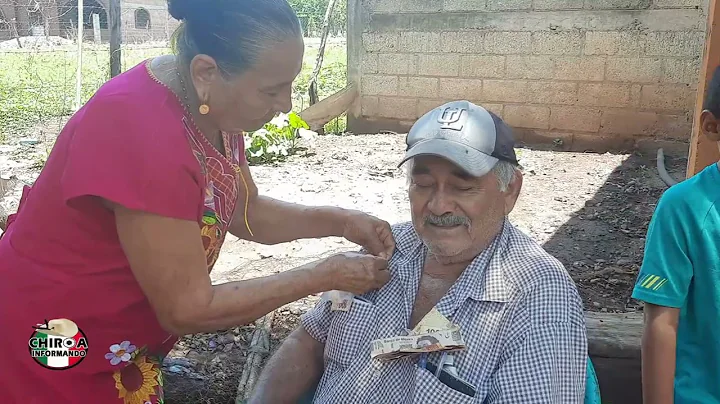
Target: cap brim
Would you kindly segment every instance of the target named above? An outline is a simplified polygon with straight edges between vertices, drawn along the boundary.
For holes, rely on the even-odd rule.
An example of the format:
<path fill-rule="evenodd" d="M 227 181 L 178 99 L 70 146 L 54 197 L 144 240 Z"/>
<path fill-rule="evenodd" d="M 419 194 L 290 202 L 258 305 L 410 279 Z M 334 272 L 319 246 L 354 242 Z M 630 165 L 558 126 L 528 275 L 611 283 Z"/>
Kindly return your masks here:
<path fill-rule="evenodd" d="M 431 155 L 445 158 L 475 177 L 480 177 L 488 174 L 499 160 L 496 158 L 468 147 L 460 143 L 444 139 L 430 139 L 416 143 L 411 149 L 407 151 L 405 156 L 398 166 L 399 167 L 407 161 L 412 158 L 424 155 Z"/>

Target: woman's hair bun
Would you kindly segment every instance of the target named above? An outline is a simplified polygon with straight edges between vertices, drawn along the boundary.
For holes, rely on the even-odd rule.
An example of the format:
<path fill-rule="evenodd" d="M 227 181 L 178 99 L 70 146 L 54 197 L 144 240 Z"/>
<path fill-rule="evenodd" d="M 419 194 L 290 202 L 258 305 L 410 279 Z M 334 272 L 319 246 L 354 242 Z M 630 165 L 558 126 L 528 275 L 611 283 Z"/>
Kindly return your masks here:
<path fill-rule="evenodd" d="M 198 9 L 204 7 L 200 4 L 204 2 L 203 0 L 167 0 L 168 7 L 168 11 L 171 16 L 177 20 L 182 21 L 187 19 L 187 17 L 192 15 L 199 10 Z"/>

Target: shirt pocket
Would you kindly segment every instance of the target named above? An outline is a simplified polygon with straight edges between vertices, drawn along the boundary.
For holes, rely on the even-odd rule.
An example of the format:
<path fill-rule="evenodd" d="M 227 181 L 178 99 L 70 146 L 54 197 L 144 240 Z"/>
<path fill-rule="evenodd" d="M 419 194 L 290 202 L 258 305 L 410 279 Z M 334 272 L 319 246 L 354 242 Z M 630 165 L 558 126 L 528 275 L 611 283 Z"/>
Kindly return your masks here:
<path fill-rule="evenodd" d="M 342 366 L 347 366 L 360 355 L 370 355 L 370 341 L 376 328 L 377 312 L 377 307 L 370 303 L 355 298 L 353 302 L 350 310 L 346 312 L 340 311 L 335 312 L 328 331 L 325 353 L 328 359 L 333 361 Z"/>
<path fill-rule="evenodd" d="M 450 404 L 470 404 L 475 402 L 475 398 L 455 390 L 442 382 L 426 369 L 417 367 L 415 382 L 415 394 L 413 403 L 423 404 L 426 403 L 441 404 L 445 403 Z"/>

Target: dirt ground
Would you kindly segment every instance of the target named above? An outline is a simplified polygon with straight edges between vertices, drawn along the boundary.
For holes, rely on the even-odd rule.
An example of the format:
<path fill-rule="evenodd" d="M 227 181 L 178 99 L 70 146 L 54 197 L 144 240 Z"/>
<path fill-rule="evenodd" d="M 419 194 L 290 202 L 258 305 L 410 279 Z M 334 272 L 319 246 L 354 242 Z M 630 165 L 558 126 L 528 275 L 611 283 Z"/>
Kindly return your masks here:
<path fill-rule="evenodd" d="M 523 188 L 518 204 L 510 217 L 512 222 L 540 243 L 563 263 L 576 282 L 588 310 L 616 312 L 634 311 L 641 307 L 629 297 L 642 257 L 645 232 L 658 198 L 666 187 L 657 175 L 655 155 L 570 153 L 534 148 L 520 148 L 519 157 L 525 171 Z M 307 204 L 329 204 L 366 211 L 393 223 L 409 220 L 404 170 L 395 167 L 404 150 L 404 136 L 395 134 L 318 137 L 306 153 L 274 166 L 256 166 L 251 169 L 262 194 L 288 201 Z M 238 382 L 247 355 L 253 325 L 215 334 L 187 336 L 177 345 L 166 365 L 168 403 L 233 403 Z M 255 245 L 229 236 L 212 276 L 214 283 L 252 278 L 280 272 L 339 251 L 352 250 L 355 246 L 341 239 L 332 238 L 297 241 L 274 246 Z M 0 175 L 16 174 L 21 181 L 1 204 L 10 212 L 15 210 L 22 182 L 31 183 L 38 174 L 37 157 L 48 145 L 23 146 L 14 141 L 0 148 Z M 309 296 L 278 310 L 273 324 L 271 350 L 297 325 L 299 315 L 306 311 L 318 300 L 318 296 Z M 668 170 L 677 180 L 684 177 L 686 160 L 682 158 L 665 158 Z"/>

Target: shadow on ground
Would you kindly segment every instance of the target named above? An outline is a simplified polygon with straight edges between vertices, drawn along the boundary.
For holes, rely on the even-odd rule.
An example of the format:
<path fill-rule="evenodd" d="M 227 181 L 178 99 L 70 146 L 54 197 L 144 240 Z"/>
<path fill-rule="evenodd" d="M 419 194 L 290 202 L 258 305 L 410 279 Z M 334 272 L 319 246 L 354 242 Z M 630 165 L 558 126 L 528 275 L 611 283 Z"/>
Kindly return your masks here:
<path fill-rule="evenodd" d="M 575 281 L 582 296 L 587 310 L 612 312 L 635 311 L 640 307 L 630 296 L 643 256 L 646 231 L 659 198 L 667 188 L 658 175 L 655 155 L 643 155 L 636 153 L 628 156 L 611 174 L 595 195 L 564 224 L 543 244 L 544 248 L 564 264 Z M 673 178 L 679 180 L 684 179 L 687 159 L 680 157 L 665 157 L 665 166 Z"/>

